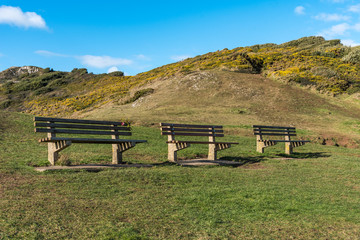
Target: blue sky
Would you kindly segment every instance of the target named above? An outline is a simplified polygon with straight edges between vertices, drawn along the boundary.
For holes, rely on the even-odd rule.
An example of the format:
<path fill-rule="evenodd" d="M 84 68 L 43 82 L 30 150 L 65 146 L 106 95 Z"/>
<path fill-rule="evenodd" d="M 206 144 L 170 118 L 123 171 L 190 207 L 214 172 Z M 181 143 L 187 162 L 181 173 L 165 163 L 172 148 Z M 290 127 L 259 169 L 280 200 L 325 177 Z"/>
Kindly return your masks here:
<path fill-rule="evenodd" d="M 74 68 L 87 68 L 89 72 L 102 73 L 117 70 L 123 71 L 127 75 L 132 75 L 187 58 L 226 48 L 231 48 L 267 43 L 281 43 L 307 36 L 321 35 L 328 39 L 341 39 L 343 44 L 355 46 L 360 44 L 360 1 L 346 0 L 310 0 L 306 1 L 288 0 L 252 0 L 245 1 L 239 0 L 205 1 L 201 0 L 163 1 L 124 0 L 82 1 L 66 0 L 58 1 L 0 0 L 0 72 L 12 66 L 25 66 L 29 65 L 63 71 L 70 71 Z"/>

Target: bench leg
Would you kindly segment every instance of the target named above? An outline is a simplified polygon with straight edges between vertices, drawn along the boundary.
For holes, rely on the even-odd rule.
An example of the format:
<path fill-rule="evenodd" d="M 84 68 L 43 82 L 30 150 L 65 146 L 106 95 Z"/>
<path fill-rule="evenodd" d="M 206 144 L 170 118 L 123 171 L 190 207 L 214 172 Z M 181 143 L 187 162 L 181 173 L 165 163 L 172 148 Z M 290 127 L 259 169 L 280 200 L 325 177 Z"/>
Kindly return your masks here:
<path fill-rule="evenodd" d="M 59 154 L 57 153 L 64 149 L 70 146 L 71 145 L 71 141 L 59 141 L 57 142 L 49 142 L 48 145 L 48 161 L 52 164 L 50 165 L 55 165 L 55 162 L 58 160 Z"/>
<path fill-rule="evenodd" d="M 293 153 L 293 149 L 296 147 L 302 146 L 305 145 L 305 142 L 300 142 L 301 141 L 297 142 L 293 142 L 285 143 L 285 153 L 289 155 Z"/>
<path fill-rule="evenodd" d="M 230 148 L 231 146 L 231 144 L 209 144 L 209 148 L 208 159 L 211 160 L 215 160 L 213 161 L 217 160 L 217 151 L 218 151 Z"/>
<path fill-rule="evenodd" d="M 264 153 L 264 148 L 271 146 L 273 146 L 277 144 L 277 142 L 270 140 L 264 140 L 262 141 L 257 141 L 257 152 L 262 153 Z"/>
<path fill-rule="evenodd" d="M 137 144 L 134 142 L 123 142 L 125 143 L 116 144 L 112 144 L 112 164 L 121 164 L 123 159 L 122 158 L 122 153 L 129 149 L 134 147 Z"/>
<path fill-rule="evenodd" d="M 259 142 L 258 140 L 257 145 L 257 152 L 261 153 L 265 153 L 264 152 L 265 145 L 264 142 Z"/>
<path fill-rule="evenodd" d="M 177 151 L 184 149 L 190 146 L 190 144 L 186 143 L 168 143 L 168 160 L 172 162 L 176 162 L 177 160 Z"/>
<path fill-rule="evenodd" d="M 285 154 L 289 155 L 293 153 L 293 144 L 290 142 L 286 142 L 285 145 Z"/>
<path fill-rule="evenodd" d="M 217 144 L 209 144 L 209 148 L 208 157 L 209 160 L 216 160 L 217 158 L 217 150 L 218 152 Z"/>

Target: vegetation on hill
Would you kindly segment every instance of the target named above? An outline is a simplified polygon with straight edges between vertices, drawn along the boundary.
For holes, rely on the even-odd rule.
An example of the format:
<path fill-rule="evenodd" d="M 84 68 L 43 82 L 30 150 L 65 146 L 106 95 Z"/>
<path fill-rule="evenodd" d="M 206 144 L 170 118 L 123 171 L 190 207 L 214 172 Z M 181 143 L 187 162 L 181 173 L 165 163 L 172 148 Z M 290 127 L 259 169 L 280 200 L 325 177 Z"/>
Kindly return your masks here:
<path fill-rule="evenodd" d="M 50 69 L 41 69 L 34 73 L 25 73 L 20 75 L 12 76 L 8 70 L 0 74 L 0 109 L 10 108 L 30 112 L 35 114 L 58 115 L 69 114 L 112 101 L 129 103 L 137 96 L 128 96 L 132 89 L 154 81 L 179 76 L 184 76 L 198 71 L 213 70 L 222 70 L 236 72 L 255 73 L 284 82 L 293 83 L 313 87 L 320 91 L 336 94 L 347 93 L 351 94 L 360 91 L 360 48 L 354 48 L 343 46 L 338 39 L 327 41 L 320 37 L 306 37 L 279 45 L 273 44 L 267 44 L 236 48 L 231 50 L 226 49 L 183 60 L 179 62 L 163 66 L 135 76 L 123 76 L 122 72 L 111 74 L 103 74 L 97 75 L 90 73 L 85 69 L 75 69 L 70 72 L 61 72 Z"/>

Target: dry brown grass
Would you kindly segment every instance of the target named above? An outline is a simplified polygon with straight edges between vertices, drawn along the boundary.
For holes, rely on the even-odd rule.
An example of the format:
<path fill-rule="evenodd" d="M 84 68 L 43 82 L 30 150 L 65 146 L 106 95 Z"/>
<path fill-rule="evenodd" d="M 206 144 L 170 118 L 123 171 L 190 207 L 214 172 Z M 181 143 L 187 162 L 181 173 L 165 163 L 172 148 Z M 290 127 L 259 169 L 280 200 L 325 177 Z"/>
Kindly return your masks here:
<path fill-rule="evenodd" d="M 115 103 L 109 103 L 101 107 L 79 115 L 86 118 L 129 119 L 137 124 L 156 124 L 161 121 L 168 122 L 205 123 L 243 126 L 242 135 L 251 135 L 251 125 L 256 124 L 279 125 L 289 125 L 299 127 L 300 135 L 313 136 L 312 139 L 320 142 L 324 140 L 331 145 L 339 144 L 343 146 L 354 146 L 358 144 L 355 140 L 360 138 L 360 132 L 350 124 L 355 124 L 360 117 L 359 100 L 345 96 L 335 98 L 331 96 L 323 95 L 311 90 L 279 82 L 253 74 L 237 73 L 225 71 L 201 71 L 153 82 L 132 91 L 135 92 L 143 88 L 154 88 L 154 93 L 140 98 L 134 102 L 123 105 Z"/>

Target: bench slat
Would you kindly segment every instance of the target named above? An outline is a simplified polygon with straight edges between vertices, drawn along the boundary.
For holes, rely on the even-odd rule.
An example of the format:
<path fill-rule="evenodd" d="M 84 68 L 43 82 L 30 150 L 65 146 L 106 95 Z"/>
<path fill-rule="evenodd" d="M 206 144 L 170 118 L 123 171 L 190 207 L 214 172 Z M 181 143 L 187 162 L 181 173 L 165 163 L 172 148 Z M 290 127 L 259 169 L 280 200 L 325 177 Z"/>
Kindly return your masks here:
<path fill-rule="evenodd" d="M 281 142 L 309 142 L 311 141 L 305 140 L 263 140 L 266 141 Z"/>
<path fill-rule="evenodd" d="M 269 133 L 267 132 L 280 133 L 296 133 L 296 130 L 285 130 L 269 129 L 254 129 L 254 132 L 264 132 Z"/>
<path fill-rule="evenodd" d="M 224 134 L 219 134 L 203 133 L 191 133 L 175 132 L 163 132 L 160 134 L 165 135 L 173 135 L 190 136 L 209 136 L 220 137 L 224 137 Z"/>
<path fill-rule="evenodd" d="M 35 132 L 51 133 L 55 133 L 74 134 L 80 134 L 99 135 L 113 135 L 117 136 L 121 135 L 126 136 L 130 136 L 132 135 L 131 132 L 119 132 L 101 131 L 94 131 L 80 130 L 76 130 L 58 129 L 49 129 L 37 128 L 36 127 Z"/>
<path fill-rule="evenodd" d="M 222 126 L 210 125 L 198 125 L 184 124 L 180 124 L 164 123 L 160 123 L 160 126 L 167 126 L 180 127 L 197 128 L 221 128 L 222 130 Z"/>
<path fill-rule="evenodd" d="M 292 134 L 278 133 L 260 133 L 254 132 L 254 135 L 260 135 L 275 136 L 296 136 L 296 134 L 290 133 Z"/>
<path fill-rule="evenodd" d="M 198 144 L 240 144 L 236 142 L 210 142 L 206 141 L 208 142 L 204 141 L 179 141 L 175 140 L 173 141 L 167 141 L 167 143 L 183 143 Z"/>
<path fill-rule="evenodd" d="M 144 143 L 148 141 L 144 140 L 140 140 L 124 139 L 105 139 L 87 138 L 58 138 L 54 137 L 56 138 L 43 138 L 38 141 L 41 142 L 49 142 L 66 141 L 70 141 L 74 143 L 92 143 L 113 144 L 127 142 Z"/>
<path fill-rule="evenodd" d="M 225 132 L 223 130 L 219 130 L 215 129 L 213 131 L 208 129 L 200 129 L 184 128 L 174 128 L 173 131 L 178 132 L 202 132 L 208 133 L 210 132 L 221 133 Z M 172 131 L 171 127 L 162 127 L 161 129 L 162 131 L 167 132 Z"/>
<path fill-rule="evenodd" d="M 275 128 L 282 129 L 297 129 L 294 127 L 289 127 L 275 126 L 269 126 L 257 125 L 253 125 L 253 128 L 260 128 L 264 129 L 265 128 L 269 128 L 273 129 L 273 128 L 277 129 Z"/>
<path fill-rule="evenodd" d="M 55 122 L 70 123 L 74 123 L 89 124 L 108 125 L 115 125 L 124 126 L 128 126 L 129 124 L 122 122 L 106 121 L 88 120 L 71 119 L 57 118 L 36 117 L 35 118 L 34 116 L 34 121 L 41 122 Z"/>
<path fill-rule="evenodd" d="M 90 129 L 109 130 L 118 130 L 129 131 L 132 129 L 129 127 L 118 127 L 102 125 L 90 125 L 72 124 L 63 124 L 55 123 L 39 122 L 35 122 L 34 125 L 36 127 L 44 127 L 63 128 L 84 129 Z"/>

